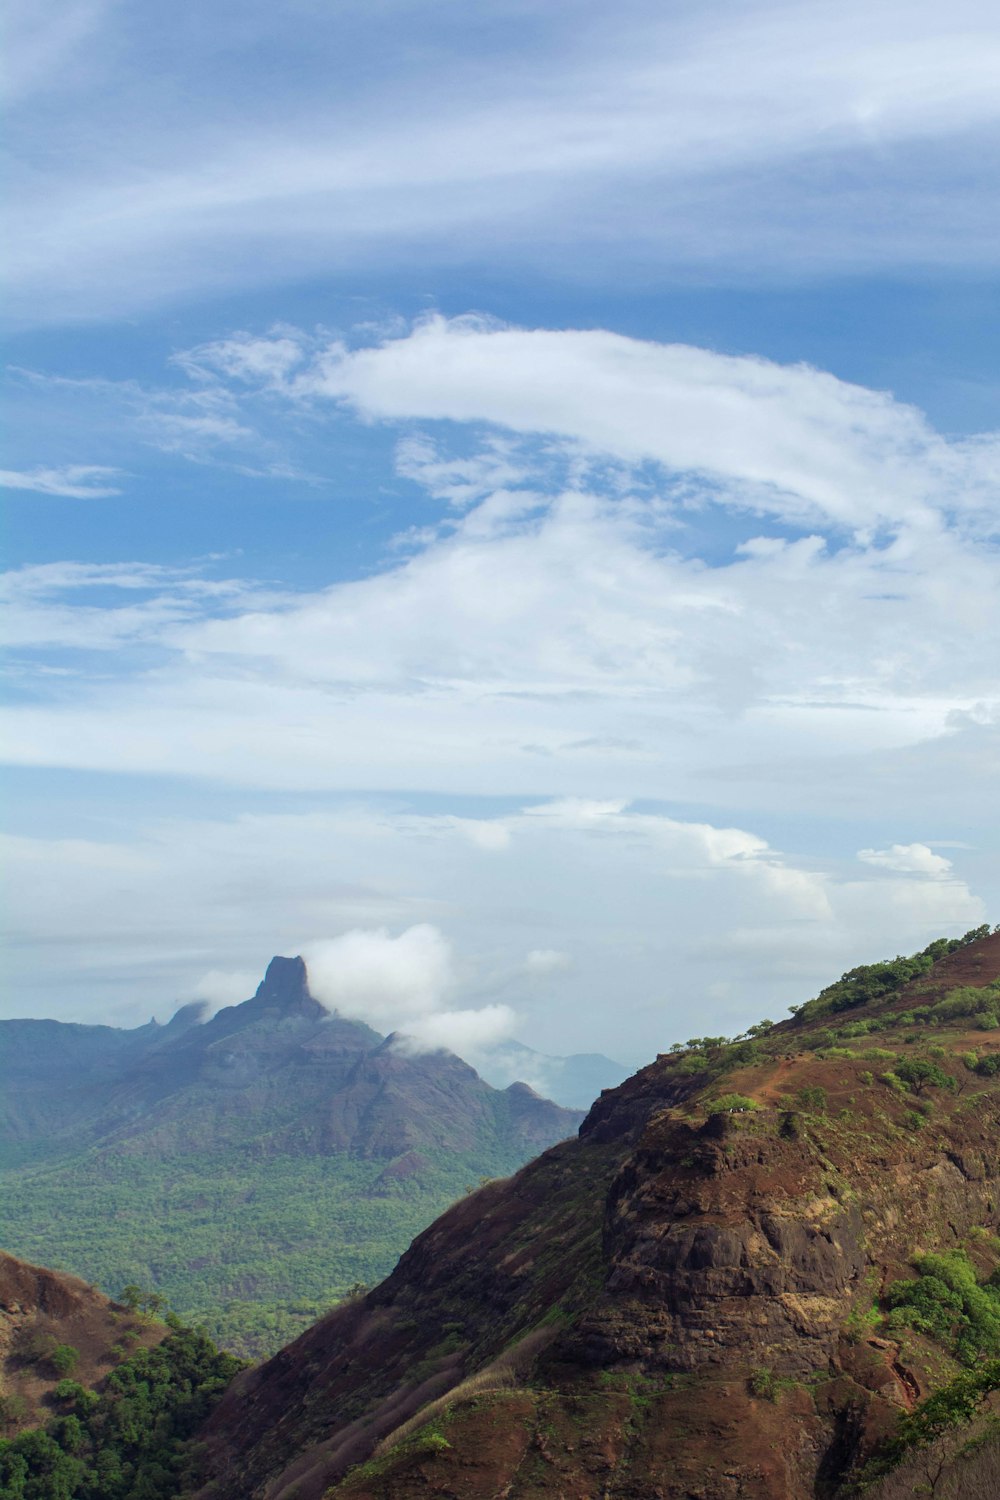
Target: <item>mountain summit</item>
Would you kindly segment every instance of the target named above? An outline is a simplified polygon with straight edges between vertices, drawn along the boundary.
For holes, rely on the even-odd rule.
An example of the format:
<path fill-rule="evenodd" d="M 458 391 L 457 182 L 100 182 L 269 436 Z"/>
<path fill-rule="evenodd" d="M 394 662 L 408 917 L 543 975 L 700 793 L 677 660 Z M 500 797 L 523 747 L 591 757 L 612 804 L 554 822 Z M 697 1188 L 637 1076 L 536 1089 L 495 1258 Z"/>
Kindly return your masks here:
<path fill-rule="evenodd" d="M 291 958 L 276 956 L 269 962 L 265 975 L 252 1000 L 245 1003 L 261 1014 L 272 1013 L 287 1016 L 295 1015 L 314 1020 L 322 1019 L 327 1013 L 324 1007 L 310 995 L 308 984 L 308 978 L 304 960 L 298 956 Z"/>

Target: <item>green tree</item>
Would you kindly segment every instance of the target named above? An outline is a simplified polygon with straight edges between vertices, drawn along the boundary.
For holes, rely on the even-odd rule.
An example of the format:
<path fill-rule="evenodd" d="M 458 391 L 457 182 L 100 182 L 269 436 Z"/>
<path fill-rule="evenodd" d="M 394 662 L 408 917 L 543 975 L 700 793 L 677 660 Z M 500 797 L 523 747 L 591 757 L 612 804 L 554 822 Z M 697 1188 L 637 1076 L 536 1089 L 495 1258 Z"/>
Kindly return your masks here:
<path fill-rule="evenodd" d="M 55 1374 L 66 1377 L 76 1367 L 80 1357 L 79 1352 L 74 1346 L 65 1343 L 57 1345 L 48 1355 L 46 1361 Z"/>
<path fill-rule="evenodd" d="M 119 1300 L 130 1312 L 137 1312 L 140 1308 L 143 1297 L 143 1289 L 135 1283 L 129 1283 L 122 1288 Z"/>

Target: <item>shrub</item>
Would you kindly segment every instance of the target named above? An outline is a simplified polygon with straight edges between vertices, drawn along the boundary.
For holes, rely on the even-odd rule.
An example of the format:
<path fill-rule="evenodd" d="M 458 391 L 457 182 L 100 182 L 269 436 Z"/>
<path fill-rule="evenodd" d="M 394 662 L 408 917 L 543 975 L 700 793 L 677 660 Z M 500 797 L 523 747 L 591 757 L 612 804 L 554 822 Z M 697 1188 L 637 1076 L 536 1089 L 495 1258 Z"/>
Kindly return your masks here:
<path fill-rule="evenodd" d="M 24 1420 L 28 1413 L 29 1408 L 26 1398 L 17 1392 L 7 1394 L 0 1394 L 0 1426 L 8 1428 L 16 1426 Z"/>
<path fill-rule="evenodd" d="M 73 1402 L 79 1397 L 85 1395 L 85 1387 L 78 1382 L 64 1377 L 57 1383 L 52 1393 L 57 1400 L 64 1402 Z"/>
<path fill-rule="evenodd" d="M 750 1112 L 758 1110 L 759 1106 L 752 1098 L 738 1093 L 728 1093 L 706 1102 L 706 1108 L 710 1114 Z"/>
<path fill-rule="evenodd" d="M 919 1274 L 916 1280 L 894 1282 L 887 1291 L 887 1299 L 892 1310 L 889 1319 L 891 1327 L 908 1326 L 937 1338 L 964 1364 L 973 1365 L 983 1357 L 1000 1357 L 1000 1287 L 979 1283 L 974 1267 L 964 1250 L 922 1256 L 915 1263 Z"/>
<path fill-rule="evenodd" d="M 59 1344 L 46 1356 L 46 1362 L 55 1373 L 61 1376 L 67 1376 L 76 1366 L 80 1358 L 78 1349 L 68 1344 Z"/>
<path fill-rule="evenodd" d="M 780 1383 L 772 1370 L 765 1367 L 758 1367 L 751 1371 L 747 1383 L 750 1393 L 759 1398 L 775 1401 L 780 1393 Z"/>

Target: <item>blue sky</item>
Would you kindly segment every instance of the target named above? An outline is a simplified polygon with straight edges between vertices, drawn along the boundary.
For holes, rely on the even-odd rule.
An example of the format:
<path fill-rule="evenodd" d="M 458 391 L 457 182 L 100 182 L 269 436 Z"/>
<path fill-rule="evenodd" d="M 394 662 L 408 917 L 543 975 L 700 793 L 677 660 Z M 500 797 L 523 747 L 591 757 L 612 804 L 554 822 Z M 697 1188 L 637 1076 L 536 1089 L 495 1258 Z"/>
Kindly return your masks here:
<path fill-rule="evenodd" d="M 19 212 L 6 272 L 7 903 L 11 937 L 6 1013 L 134 1022 L 199 993 L 218 1003 L 243 996 L 272 952 L 304 950 L 330 1002 L 477 1058 L 510 1033 L 552 1052 L 597 1048 L 635 1062 L 690 1032 L 732 1030 L 805 996 L 849 965 L 1000 917 L 996 824 L 998 605 L 997 183 L 1000 27 L 988 4 L 710 4 L 438 3 L 173 5 L 57 0 L 43 11 L 15 2 L 8 51 L 13 123 L 6 181 Z"/>

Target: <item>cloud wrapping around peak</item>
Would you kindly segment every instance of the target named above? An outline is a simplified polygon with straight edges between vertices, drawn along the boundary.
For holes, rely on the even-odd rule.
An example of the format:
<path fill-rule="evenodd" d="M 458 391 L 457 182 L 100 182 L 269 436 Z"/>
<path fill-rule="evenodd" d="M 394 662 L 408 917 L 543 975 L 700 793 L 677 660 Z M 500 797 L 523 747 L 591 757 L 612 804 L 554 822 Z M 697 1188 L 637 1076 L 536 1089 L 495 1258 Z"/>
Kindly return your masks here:
<path fill-rule="evenodd" d="M 428 924 L 416 924 L 394 938 L 386 929 L 348 931 L 336 938 L 308 943 L 302 949 L 312 995 L 327 1007 L 380 1026 L 395 1026 L 401 1019 L 420 1016 L 437 1009 L 454 982 L 453 961 L 450 945 L 438 929 Z"/>
<path fill-rule="evenodd" d="M 511 1034 L 517 1016 L 506 1004 L 489 1004 L 480 1008 L 449 1008 L 448 999 L 456 990 L 457 978 L 452 947 L 438 927 L 420 922 L 393 937 L 386 928 L 350 930 L 333 939 L 310 942 L 303 947 L 311 995 L 330 1009 L 372 1025 L 375 1029 L 399 1033 L 396 1046 L 411 1055 L 447 1048 L 466 1056 Z"/>
<path fill-rule="evenodd" d="M 480 1056 L 511 1036 L 517 1023 L 517 1013 L 505 1003 L 492 1003 L 476 1009 L 460 1009 L 430 1014 L 407 1022 L 405 1029 L 396 1037 L 395 1048 L 409 1055 L 442 1050 L 452 1051 L 474 1064 Z"/>

